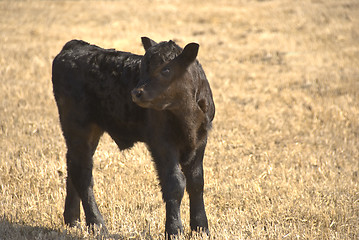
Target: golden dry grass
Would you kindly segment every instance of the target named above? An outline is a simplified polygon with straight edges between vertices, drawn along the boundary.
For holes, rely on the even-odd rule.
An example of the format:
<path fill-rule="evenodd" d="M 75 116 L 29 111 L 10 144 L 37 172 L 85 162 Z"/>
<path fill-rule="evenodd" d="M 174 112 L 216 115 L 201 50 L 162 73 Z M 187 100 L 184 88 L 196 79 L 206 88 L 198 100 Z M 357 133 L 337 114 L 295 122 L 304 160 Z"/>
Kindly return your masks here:
<path fill-rule="evenodd" d="M 65 239 L 97 237 L 88 235 L 86 231 L 66 228 L 63 224 L 62 213 L 64 204 L 66 171 L 65 160 L 66 149 L 59 125 L 56 106 L 52 95 L 51 74 L 51 61 L 67 40 L 79 38 L 101 46 L 143 54 L 140 36 L 148 36 L 158 41 L 173 39 L 183 46 L 192 40 L 201 44 L 199 58 L 204 67 L 213 90 L 217 111 L 205 158 L 205 201 L 213 239 L 359 239 L 359 2 L 355 0 L 256 1 L 252 0 L 192 1 L 137 1 L 0 1 L 0 239 Z M 163 238 L 165 213 L 153 165 L 144 144 L 139 144 L 130 150 L 121 153 L 107 135 L 102 139 L 95 157 L 95 189 L 98 203 L 113 238 L 155 239 Z M 189 224 L 188 197 L 184 196 L 182 214 L 186 232 L 183 238 L 189 238 Z"/>

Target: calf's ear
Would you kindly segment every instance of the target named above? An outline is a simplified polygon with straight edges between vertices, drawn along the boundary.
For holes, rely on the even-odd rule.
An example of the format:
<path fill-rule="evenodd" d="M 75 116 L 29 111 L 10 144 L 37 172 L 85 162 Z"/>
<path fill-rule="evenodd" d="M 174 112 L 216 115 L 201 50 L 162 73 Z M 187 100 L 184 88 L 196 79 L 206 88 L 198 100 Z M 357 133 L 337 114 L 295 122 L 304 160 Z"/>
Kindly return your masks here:
<path fill-rule="evenodd" d="M 182 64 L 183 64 L 186 66 L 190 65 L 196 58 L 198 53 L 199 48 L 199 44 L 195 43 L 190 43 L 186 45 L 182 52 L 178 57 Z"/>
<path fill-rule="evenodd" d="M 145 50 L 145 51 L 152 46 L 156 45 L 157 43 L 151 39 L 147 37 L 141 37 L 142 43 Z"/>
<path fill-rule="evenodd" d="M 197 103 L 201 110 L 205 113 L 207 113 L 208 109 L 208 107 L 205 99 L 200 99 Z"/>

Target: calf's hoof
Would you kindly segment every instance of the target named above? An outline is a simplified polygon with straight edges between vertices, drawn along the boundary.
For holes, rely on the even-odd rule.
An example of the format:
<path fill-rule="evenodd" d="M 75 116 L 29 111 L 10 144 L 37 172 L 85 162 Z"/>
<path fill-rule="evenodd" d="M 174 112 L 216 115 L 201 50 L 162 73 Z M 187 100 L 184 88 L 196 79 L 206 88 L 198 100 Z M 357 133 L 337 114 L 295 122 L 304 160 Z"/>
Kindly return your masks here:
<path fill-rule="evenodd" d="M 166 235 L 166 239 L 179 239 L 179 237 L 182 233 L 183 235 L 183 229 L 182 224 L 179 225 L 175 224 L 171 224 L 173 225 L 166 226 L 165 235 Z"/>
<path fill-rule="evenodd" d="M 90 234 L 94 234 L 96 236 L 107 236 L 109 233 L 105 225 L 103 224 L 92 224 L 88 225 L 88 231 Z"/>
<path fill-rule="evenodd" d="M 75 220 L 77 221 L 65 222 L 65 225 L 71 228 L 76 228 L 81 229 L 81 222 L 79 220 Z"/>
<path fill-rule="evenodd" d="M 208 228 L 199 227 L 195 229 L 192 229 L 191 235 L 197 235 L 211 237 L 210 232 Z"/>

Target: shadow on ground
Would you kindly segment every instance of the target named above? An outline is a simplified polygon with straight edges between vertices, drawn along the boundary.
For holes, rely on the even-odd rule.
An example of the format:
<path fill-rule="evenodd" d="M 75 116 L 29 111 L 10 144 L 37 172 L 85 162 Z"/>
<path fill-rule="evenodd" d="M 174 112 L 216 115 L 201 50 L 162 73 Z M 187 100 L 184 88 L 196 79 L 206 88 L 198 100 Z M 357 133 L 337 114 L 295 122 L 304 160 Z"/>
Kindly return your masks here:
<path fill-rule="evenodd" d="M 87 235 L 87 237 L 83 234 L 82 230 L 78 229 L 73 229 L 69 231 L 65 229 L 62 230 L 58 229 L 53 229 L 45 227 L 37 226 L 31 226 L 19 223 L 13 223 L 6 219 L 6 217 L 2 217 L 0 220 L 0 240 L 34 239 L 40 240 L 45 239 L 81 239 L 85 238 L 96 239 L 116 239 L 114 240 L 126 239 L 126 238 L 117 234 L 112 234 L 105 236 L 101 236 Z"/>

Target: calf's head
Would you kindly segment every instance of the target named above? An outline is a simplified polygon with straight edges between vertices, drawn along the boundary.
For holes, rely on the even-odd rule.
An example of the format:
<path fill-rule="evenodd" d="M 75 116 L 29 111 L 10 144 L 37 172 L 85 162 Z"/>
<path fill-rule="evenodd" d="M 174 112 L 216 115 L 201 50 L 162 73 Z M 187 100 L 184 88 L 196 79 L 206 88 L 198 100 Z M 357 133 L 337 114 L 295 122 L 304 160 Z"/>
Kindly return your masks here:
<path fill-rule="evenodd" d="M 172 41 L 157 43 L 146 37 L 142 37 L 142 42 L 146 52 L 141 62 L 140 77 L 139 83 L 137 85 L 131 92 L 133 102 L 142 107 L 160 110 L 177 108 L 183 98 L 189 92 L 192 84 L 191 75 L 189 71 L 189 67 L 195 60 L 197 56 L 199 45 L 195 43 L 189 43 L 183 50 Z"/>

